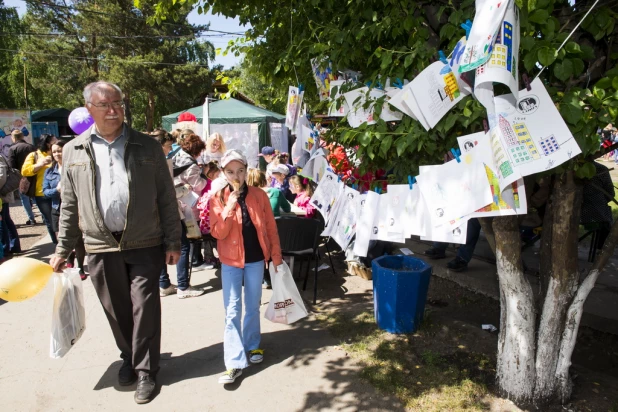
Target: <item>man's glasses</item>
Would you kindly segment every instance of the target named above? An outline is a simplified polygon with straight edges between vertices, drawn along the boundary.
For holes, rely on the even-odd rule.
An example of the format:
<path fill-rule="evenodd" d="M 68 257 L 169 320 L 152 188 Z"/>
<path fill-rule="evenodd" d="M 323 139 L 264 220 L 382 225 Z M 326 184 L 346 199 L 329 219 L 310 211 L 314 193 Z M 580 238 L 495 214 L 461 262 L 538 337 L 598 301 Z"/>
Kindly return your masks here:
<path fill-rule="evenodd" d="M 102 111 L 107 111 L 111 108 L 115 110 L 117 110 L 125 107 L 124 102 L 120 101 L 114 101 L 116 102 L 106 103 L 102 103 L 96 104 L 89 102 L 89 104 L 97 110 Z"/>

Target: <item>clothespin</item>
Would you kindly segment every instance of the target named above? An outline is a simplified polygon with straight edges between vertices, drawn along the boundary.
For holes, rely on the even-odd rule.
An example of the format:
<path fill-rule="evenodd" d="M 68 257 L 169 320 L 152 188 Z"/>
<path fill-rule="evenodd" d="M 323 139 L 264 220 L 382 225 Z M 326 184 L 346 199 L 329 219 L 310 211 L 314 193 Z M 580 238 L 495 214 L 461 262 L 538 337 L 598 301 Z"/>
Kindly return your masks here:
<path fill-rule="evenodd" d="M 487 119 L 483 119 L 483 124 L 484 132 L 487 133 L 489 132 L 489 128 Z"/>
<path fill-rule="evenodd" d="M 377 194 L 381 194 L 382 190 L 379 186 L 376 186 L 375 189 L 374 189 Z"/>
<path fill-rule="evenodd" d="M 438 51 L 440 61 L 445 64 L 448 64 L 448 60 L 447 60 L 443 51 L 441 50 Z"/>
<path fill-rule="evenodd" d="M 298 86 L 299 92 L 300 93 L 304 91 L 304 86 L 301 82 Z"/>
<path fill-rule="evenodd" d="M 401 89 L 403 88 L 403 83 L 400 78 L 397 78 L 395 82 L 394 81 L 393 86 L 398 88 Z"/>
<path fill-rule="evenodd" d="M 338 182 L 341 182 L 342 180 L 342 176 L 340 173 L 338 176 Z"/>
<path fill-rule="evenodd" d="M 464 29 L 466 32 L 466 39 L 470 38 L 469 37 L 470 31 L 472 27 L 472 23 L 469 19 L 465 21 L 467 22 L 461 24 L 460 27 Z"/>
<path fill-rule="evenodd" d="M 522 75 L 522 79 L 526 87 L 527 92 L 528 91 L 531 91 L 530 81 L 529 78 L 526 73 L 523 73 Z"/>
<path fill-rule="evenodd" d="M 354 184 L 353 182 L 352 187 L 354 190 L 359 190 L 357 189 L 357 185 L 355 182 Z"/>
<path fill-rule="evenodd" d="M 413 184 L 417 182 L 416 181 L 415 177 L 413 177 L 409 175 L 408 176 L 408 181 L 410 189 L 414 188 L 413 187 Z"/>
<path fill-rule="evenodd" d="M 454 157 L 457 161 L 459 163 L 461 162 L 460 157 L 461 152 L 457 149 L 451 148 L 450 151 L 453 155 Z"/>

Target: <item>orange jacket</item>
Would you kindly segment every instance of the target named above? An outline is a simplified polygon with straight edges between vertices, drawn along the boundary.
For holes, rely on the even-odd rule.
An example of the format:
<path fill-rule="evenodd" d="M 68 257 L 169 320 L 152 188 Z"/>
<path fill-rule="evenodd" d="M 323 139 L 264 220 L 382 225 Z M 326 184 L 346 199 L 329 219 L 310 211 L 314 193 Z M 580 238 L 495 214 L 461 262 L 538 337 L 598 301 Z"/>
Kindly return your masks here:
<path fill-rule="evenodd" d="M 210 203 L 210 223 L 212 236 L 217 239 L 217 249 L 221 262 L 229 266 L 244 268 L 245 253 L 242 235 L 242 212 L 239 204 L 226 216 L 222 215 L 225 207 L 218 193 L 212 196 Z M 252 221 L 256 228 L 260 245 L 266 262 L 271 259 L 276 267 L 282 263 L 281 248 L 276 224 L 267 194 L 262 189 L 249 186 L 246 201 L 247 208 Z M 224 198 L 226 202 L 230 193 L 229 188 L 224 189 Z"/>

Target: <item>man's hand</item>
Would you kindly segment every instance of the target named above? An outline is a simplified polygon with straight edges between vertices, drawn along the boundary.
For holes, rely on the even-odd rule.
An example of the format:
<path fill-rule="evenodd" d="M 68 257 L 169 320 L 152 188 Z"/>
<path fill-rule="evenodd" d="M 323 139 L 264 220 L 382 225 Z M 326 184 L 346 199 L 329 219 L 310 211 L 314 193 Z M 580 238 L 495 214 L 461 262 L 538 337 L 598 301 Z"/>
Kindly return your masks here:
<path fill-rule="evenodd" d="M 61 272 L 63 268 L 65 265 L 66 259 L 55 255 L 50 259 L 50 264 L 55 272 Z"/>
<path fill-rule="evenodd" d="M 166 258 L 165 260 L 167 265 L 176 265 L 179 261 L 181 252 L 179 251 L 168 251 L 170 252 L 166 252 Z"/>

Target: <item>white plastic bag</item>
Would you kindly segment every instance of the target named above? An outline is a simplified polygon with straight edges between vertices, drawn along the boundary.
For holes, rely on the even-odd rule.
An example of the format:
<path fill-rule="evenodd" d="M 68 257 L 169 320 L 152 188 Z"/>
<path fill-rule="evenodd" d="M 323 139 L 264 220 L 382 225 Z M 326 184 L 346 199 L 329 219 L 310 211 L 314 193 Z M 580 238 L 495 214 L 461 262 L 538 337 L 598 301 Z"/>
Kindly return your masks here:
<path fill-rule="evenodd" d="M 85 318 L 84 297 L 82 281 L 79 275 L 79 269 L 75 268 L 65 269 L 63 273 L 54 273 L 54 298 L 52 314 L 52 324 L 50 346 L 50 358 L 60 358 L 64 356 L 79 339 L 85 330 Z"/>
<path fill-rule="evenodd" d="M 274 266 L 271 261 L 269 268 L 272 284 L 273 294 L 266 310 L 264 317 L 269 320 L 276 323 L 290 324 L 307 316 L 308 314 L 297 288 L 288 265 L 284 262 L 277 268 L 278 272 L 274 273 Z"/>

